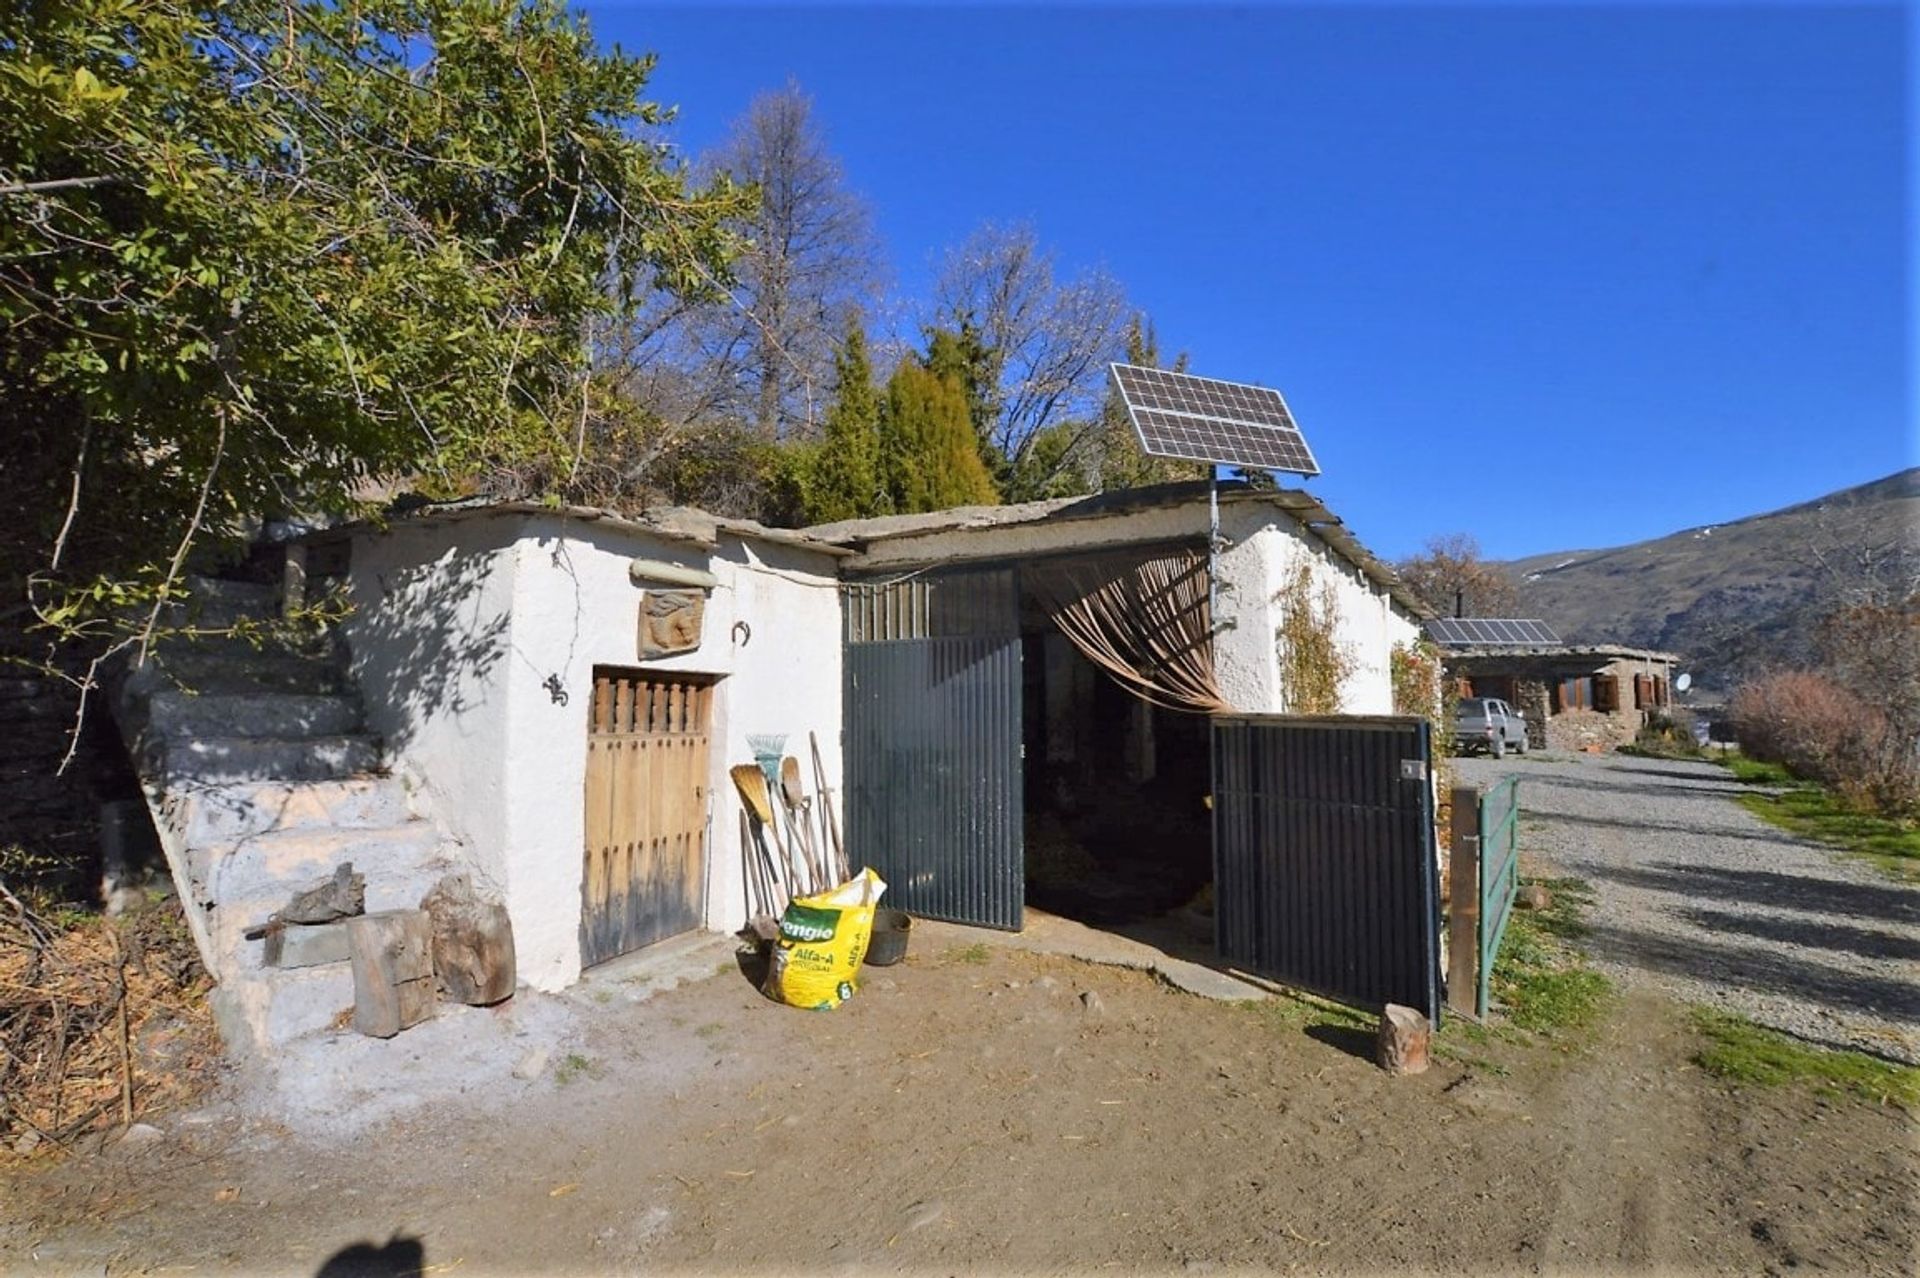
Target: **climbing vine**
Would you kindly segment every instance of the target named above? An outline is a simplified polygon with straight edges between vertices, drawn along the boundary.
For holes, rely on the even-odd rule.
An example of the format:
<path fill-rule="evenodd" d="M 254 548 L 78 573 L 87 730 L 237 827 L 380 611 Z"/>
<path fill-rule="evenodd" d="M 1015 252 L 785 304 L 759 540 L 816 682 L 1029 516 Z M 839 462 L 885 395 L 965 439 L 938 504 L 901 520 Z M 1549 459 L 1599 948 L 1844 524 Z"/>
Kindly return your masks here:
<path fill-rule="evenodd" d="M 1440 652 L 1429 640 L 1421 639 L 1409 644 L 1395 644 L 1390 656 L 1390 673 L 1395 714 L 1425 717 L 1431 725 L 1432 750 L 1436 758 L 1450 758 L 1454 747 L 1455 719 L 1453 711 L 1457 696 L 1454 687 L 1445 677 Z"/>
<path fill-rule="evenodd" d="M 1395 714 L 1425 717 L 1429 722 L 1435 805 L 1436 848 L 1447 848 L 1450 831 L 1456 727 L 1454 708 L 1458 698 L 1456 685 L 1445 677 L 1441 654 L 1432 642 L 1421 638 L 1410 644 L 1396 644 L 1390 653 L 1390 675 Z M 1447 858 L 1442 855 L 1443 877 L 1451 866 Z M 1450 882 L 1443 889 L 1450 896 Z"/>
<path fill-rule="evenodd" d="M 1339 606 L 1332 582 L 1315 583 L 1311 563 L 1304 559 L 1293 566 L 1285 584 L 1274 596 L 1281 617 L 1276 632 L 1281 697 L 1287 713 L 1307 715 L 1335 714 L 1339 709 L 1341 687 L 1357 665 L 1349 647 L 1338 640 Z"/>

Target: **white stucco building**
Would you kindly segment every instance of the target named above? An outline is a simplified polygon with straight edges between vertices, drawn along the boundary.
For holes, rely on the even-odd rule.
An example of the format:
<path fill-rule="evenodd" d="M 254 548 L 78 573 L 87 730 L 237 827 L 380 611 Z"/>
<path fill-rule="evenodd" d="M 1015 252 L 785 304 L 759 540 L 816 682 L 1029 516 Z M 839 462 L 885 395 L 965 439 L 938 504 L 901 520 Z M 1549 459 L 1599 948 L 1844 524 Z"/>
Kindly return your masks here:
<path fill-rule="evenodd" d="M 1102 761 L 1089 752 L 1123 746 L 1134 791 L 1151 802 L 1153 778 L 1184 778 L 1166 801 L 1186 821 L 1201 819 L 1202 764 L 1191 758 L 1180 710 L 1134 711 L 1048 623 L 1048 607 L 1020 582 L 1040 564 L 1115 563 L 1166 553 L 1203 565 L 1213 597 L 1199 624 L 1221 710 L 1284 713 L 1275 598 L 1300 562 L 1337 600 L 1337 635 L 1352 669 L 1339 694 L 1343 714 L 1391 714 L 1390 652 L 1418 639 L 1418 604 L 1319 502 L 1303 492 L 1224 487 L 1215 542 L 1206 485 L 1175 485 L 1099 497 L 951 511 L 785 532 L 679 509 L 632 517 L 529 505 L 425 507 L 380 526 L 357 525 L 318 535 L 308 553 L 317 574 L 341 581 L 354 608 L 344 630 L 368 724 L 420 808 L 441 825 L 475 879 L 503 897 L 514 925 L 521 983 L 552 990 L 577 981 L 584 965 L 684 929 L 737 930 L 754 907 L 754 851 L 740 846 L 741 803 L 728 771 L 755 758 L 748 736 L 779 733 L 817 791 L 809 741 L 817 740 L 825 789 L 844 806 L 887 802 L 872 760 L 889 757 L 887 705 L 861 721 L 865 754 L 843 749 L 848 713 L 849 592 L 919 601 L 955 572 L 1003 582 L 1006 719 L 1015 775 L 998 837 L 1013 844 L 1001 888 L 1019 895 L 1024 838 L 1046 795 L 1066 795 Z M 900 644 L 938 644 L 936 608 L 862 637 Z M 964 813 L 971 738 L 958 731 L 946 749 Z M 642 647 L 648 609 L 674 608 L 675 642 Z M 902 702 L 897 731 L 926 733 L 920 709 Z M 969 606 L 955 633 L 986 634 L 980 613 Z M 938 669 L 922 682 L 950 686 Z"/>

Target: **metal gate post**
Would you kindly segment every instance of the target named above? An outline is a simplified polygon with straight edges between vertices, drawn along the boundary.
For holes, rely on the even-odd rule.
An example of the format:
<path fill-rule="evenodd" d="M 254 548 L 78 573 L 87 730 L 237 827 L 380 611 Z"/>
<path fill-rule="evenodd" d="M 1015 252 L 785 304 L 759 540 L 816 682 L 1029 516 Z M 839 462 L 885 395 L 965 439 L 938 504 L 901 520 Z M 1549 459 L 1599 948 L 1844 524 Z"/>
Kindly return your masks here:
<path fill-rule="evenodd" d="M 1450 890 L 1447 1004 L 1449 1008 L 1469 1018 L 1478 1017 L 1480 884 L 1479 787 L 1459 786 L 1451 791 L 1449 884 Z"/>

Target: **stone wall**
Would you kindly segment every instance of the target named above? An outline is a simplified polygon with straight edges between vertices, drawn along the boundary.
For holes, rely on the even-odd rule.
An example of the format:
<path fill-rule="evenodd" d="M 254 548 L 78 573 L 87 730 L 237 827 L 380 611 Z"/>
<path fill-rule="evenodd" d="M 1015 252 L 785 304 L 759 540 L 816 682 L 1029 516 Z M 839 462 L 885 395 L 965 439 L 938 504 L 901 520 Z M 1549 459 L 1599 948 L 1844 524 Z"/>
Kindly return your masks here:
<path fill-rule="evenodd" d="M 139 795 L 118 736 L 98 700 L 90 708 L 77 752 L 64 772 L 60 771 L 80 702 L 75 685 L 46 675 L 8 673 L 0 678 L 0 848 L 18 848 L 34 864 L 45 865 L 45 886 L 70 899 L 91 900 L 97 892 L 100 877 L 99 816 L 102 802 Z M 24 867 L 10 867 L 17 882 Z"/>
<path fill-rule="evenodd" d="M 1547 721 L 1546 738 L 1548 748 L 1563 751 L 1607 751 L 1631 742 L 1637 734 L 1640 716 L 1630 709 L 1624 714 L 1575 709 L 1561 712 Z"/>

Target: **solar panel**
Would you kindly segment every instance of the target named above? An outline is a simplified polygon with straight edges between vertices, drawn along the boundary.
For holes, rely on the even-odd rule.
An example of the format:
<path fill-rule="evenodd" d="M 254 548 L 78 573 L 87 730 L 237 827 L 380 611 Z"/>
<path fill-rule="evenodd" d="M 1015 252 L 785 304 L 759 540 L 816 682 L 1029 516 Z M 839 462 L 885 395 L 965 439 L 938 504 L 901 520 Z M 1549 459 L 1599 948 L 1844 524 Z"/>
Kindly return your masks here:
<path fill-rule="evenodd" d="M 1435 618 L 1426 623 L 1427 634 L 1435 642 L 1448 647 L 1559 646 L 1561 641 L 1557 634 L 1541 620 L 1533 619 L 1474 618 Z"/>
<path fill-rule="evenodd" d="M 1150 455 L 1313 475 L 1321 471 L 1280 393 L 1276 390 L 1115 362 L 1109 371 L 1144 451 Z"/>

